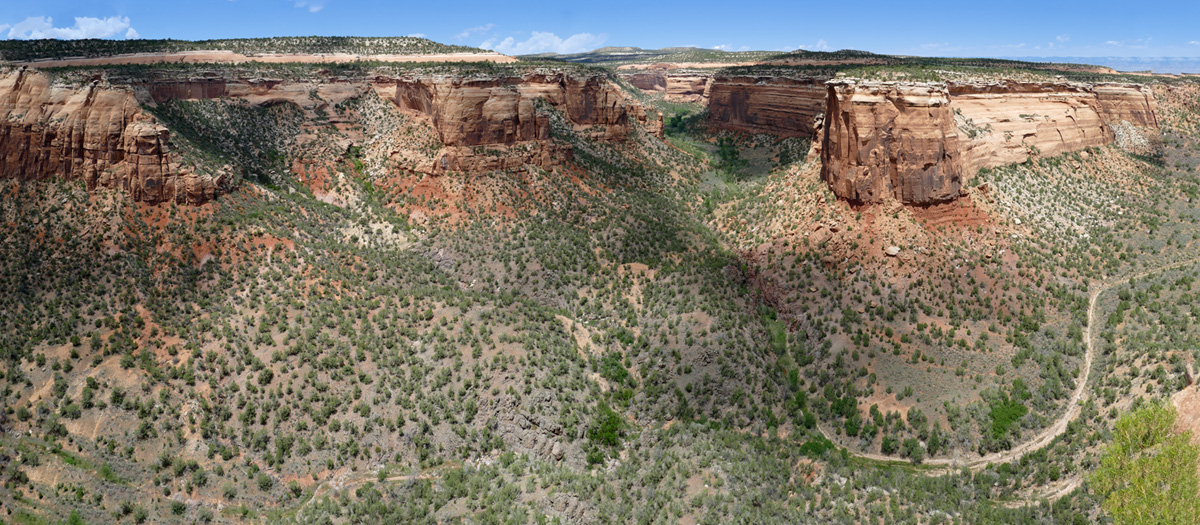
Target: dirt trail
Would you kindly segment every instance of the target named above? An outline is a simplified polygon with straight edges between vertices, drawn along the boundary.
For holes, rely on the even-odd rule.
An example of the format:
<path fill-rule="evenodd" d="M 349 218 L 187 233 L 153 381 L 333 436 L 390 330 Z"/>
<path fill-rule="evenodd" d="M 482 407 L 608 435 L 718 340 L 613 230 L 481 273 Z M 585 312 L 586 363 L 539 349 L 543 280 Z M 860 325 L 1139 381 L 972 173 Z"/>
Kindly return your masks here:
<path fill-rule="evenodd" d="M 978 471 L 990 464 L 1008 463 L 1048 445 L 1066 430 L 1068 424 L 1079 416 L 1082 401 L 1089 379 L 1095 353 L 1093 338 L 1093 328 L 1096 324 L 1095 315 L 1097 300 L 1101 293 L 1134 280 L 1153 274 L 1200 262 L 1200 257 L 1194 257 L 1093 286 L 1089 292 L 1088 322 L 1083 332 L 1084 341 L 1086 345 L 1082 376 L 1078 379 L 1075 390 L 1068 402 L 1067 409 L 1061 417 L 1034 437 L 1008 450 L 993 453 L 961 462 L 956 458 L 934 458 L 923 461 L 927 465 L 937 465 L 947 467 L 926 471 L 925 475 L 938 476 L 966 467 L 973 471 Z M 902 461 L 900 457 L 850 451 L 852 455 L 865 459 L 886 462 Z M 1055 490 L 1047 494 L 1051 499 L 1056 499 L 1071 491 Z M 823 425 L 818 425 L 819 432 L 832 441 L 831 434 Z"/>

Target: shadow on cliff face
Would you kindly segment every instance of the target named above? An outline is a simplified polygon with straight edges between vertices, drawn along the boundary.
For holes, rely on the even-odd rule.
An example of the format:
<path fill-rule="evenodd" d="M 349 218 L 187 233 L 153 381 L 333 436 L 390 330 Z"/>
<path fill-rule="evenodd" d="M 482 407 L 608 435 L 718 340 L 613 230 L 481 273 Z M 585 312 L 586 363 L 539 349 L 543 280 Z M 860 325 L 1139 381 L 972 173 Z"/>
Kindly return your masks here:
<path fill-rule="evenodd" d="M 299 107 L 287 102 L 262 105 L 252 105 L 229 99 L 209 99 L 205 100 L 173 100 L 164 102 L 147 109 L 175 133 L 176 150 L 180 152 L 186 162 L 211 166 L 231 165 L 240 167 L 248 179 L 271 188 L 277 188 L 287 170 L 288 150 L 294 143 L 304 117 L 303 112 Z"/>

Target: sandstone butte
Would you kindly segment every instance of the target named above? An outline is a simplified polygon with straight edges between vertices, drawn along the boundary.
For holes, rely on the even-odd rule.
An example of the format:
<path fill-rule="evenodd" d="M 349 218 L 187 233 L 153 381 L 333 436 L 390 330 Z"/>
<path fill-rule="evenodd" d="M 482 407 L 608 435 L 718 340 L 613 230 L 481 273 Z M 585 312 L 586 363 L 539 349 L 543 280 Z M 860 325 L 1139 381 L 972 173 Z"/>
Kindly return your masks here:
<path fill-rule="evenodd" d="M 28 180 L 55 176 L 70 179 L 82 179 L 89 191 L 99 187 L 122 188 L 135 200 L 153 203 L 168 201 L 197 204 L 212 198 L 225 183 L 226 174 L 204 175 L 194 173 L 180 165 L 178 156 L 167 151 L 168 131 L 143 112 L 130 89 L 101 87 L 94 83 L 78 88 L 53 87 L 48 76 L 22 69 L 0 77 L 0 177 Z"/>
<path fill-rule="evenodd" d="M 1108 84 L 1092 85 L 1061 83 L 907 83 L 839 81 L 829 81 L 822 142 L 822 177 L 839 197 L 858 203 L 878 203 L 893 199 L 909 205 L 930 205 L 959 197 L 969 176 L 979 170 L 1024 161 L 1032 156 L 1050 156 L 1114 142 L 1113 127 L 1122 121 L 1141 128 L 1158 126 L 1149 87 Z"/>
<path fill-rule="evenodd" d="M 910 83 L 844 80 L 825 77 L 795 78 L 760 76 L 715 74 L 709 81 L 707 103 L 712 126 L 738 131 L 814 138 L 814 151 L 820 151 L 822 177 L 840 198 L 863 204 L 895 200 L 908 205 L 924 206 L 957 199 L 977 170 L 1026 161 L 1031 155 L 1051 156 L 1114 142 L 1114 126 L 1125 121 L 1137 128 L 1157 128 L 1158 124 L 1150 88 L 1138 85 L 1049 82 Z"/>
<path fill-rule="evenodd" d="M 758 75 L 688 72 L 654 66 L 622 67 L 621 77 L 645 92 L 663 94 L 666 100 L 704 103 L 712 126 L 743 132 L 814 138 L 814 153 L 821 153 L 822 176 L 839 197 L 855 203 L 878 203 L 891 200 L 922 207 L 959 198 L 970 176 L 980 169 L 1025 161 L 1031 155 L 1050 156 L 1114 142 L 1114 126 L 1124 121 L 1141 128 L 1158 127 L 1151 90 L 1144 86 L 1116 84 L 1090 85 L 1060 82 L 903 83 L 841 80 L 828 77 L 780 77 Z"/>
<path fill-rule="evenodd" d="M 435 159 L 411 168 L 435 176 L 449 171 L 475 173 L 534 165 L 547 169 L 572 157 L 570 147 L 549 139 L 549 119 L 534 112 L 534 100 L 541 98 L 561 111 L 575 128 L 598 140 L 621 141 L 630 133 L 631 119 L 644 123 L 661 136 L 663 126 L 603 75 L 575 76 L 556 72 L 489 78 L 418 74 L 397 78 L 316 80 L 304 82 L 220 77 L 140 79 L 125 87 L 96 83 L 78 88 L 51 86 L 47 76 L 22 68 L 0 78 L 0 177 L 31 179 L 57 176 L 84 180 L 88 188 L 121 188 L 143 202 L 202 203 L 224 190 L 233 178 L 230 173 L 198 174 L 180 165 L 178 156 L 168 150 L 169 132 L 142 110 L 140 105 L 178 99 L 241 98 L 252 104 L 312 104 L 307 94 L 315 87 L 326 101 L 344 101 L 372 90 L 401 110 L 426 120 L 445 144 Z M 703 75 L 662 69 L 623 73 L 634 86 L 681 100 L 707 102 L 712 125 L 746 132 L 813 137 L 822 162 L 821 175 L 836 195 L 851 202 L 867 204 L 895 200 L 908 205 L 930 205 L 959 198 L 971 175 L 981 169 L 1024 161 L 1032 155 L 1055 155 L 1114 142 L 1114 126 L 1124 121 L 1135 127 L 1158 127 L 1148 86 L 1052 82 L 926 83 L 860 82 L 839 79 Z M 506 155 L 480 153 L 478 146 L 497 147 Z"/>
<path fill-rule="evenodd" d="M 239 98 L 256 105 L 292 103 L 302 107 L 313 102 L 308 93 L 317 88 L 323 100 L 339 103 L 373 90 L 405 111 L 425 119 L 436 130 L 444 146 L 436 161 L 413 169 L 433 174 L 455 171 L 475 173 L 532 164 L 546 168 L 571 157 L 570 147 L 549 141 L 549 120 L 534 113 L 534 99 L 541 98 L 563 112 L 575 128 L 600 140 L 621 141 L 630 133 L 630 118 L 647 124 L 661 135 L 662 119 L 650 120 L 646 111 L 603 76 L 576 77 L 564 74 L 544 74 L 484 79 L 435 75 L 328 82 L 288 82 L 268 79 L 212 78 L 141 79 L 123 87 L 96 82 L 80 87 L 52 86 L 48 76 L 23 67 L 0 77 L 0 177 L 28 180 L 55 177 L 83 180 L 90 191 L 98 187 L 125 189 L 135 200 L 151 203 L 170 201 L 192 204 L 203 203 L 229 188 L 231 173 L 199 174 L 180 164 L 179 156 L 168 149 L 169 131 L 141 109 L 142 105 L 181 99 Z M 517 146 L 515 155 L 497 156 L 477 153 L 475 146 Z"/>

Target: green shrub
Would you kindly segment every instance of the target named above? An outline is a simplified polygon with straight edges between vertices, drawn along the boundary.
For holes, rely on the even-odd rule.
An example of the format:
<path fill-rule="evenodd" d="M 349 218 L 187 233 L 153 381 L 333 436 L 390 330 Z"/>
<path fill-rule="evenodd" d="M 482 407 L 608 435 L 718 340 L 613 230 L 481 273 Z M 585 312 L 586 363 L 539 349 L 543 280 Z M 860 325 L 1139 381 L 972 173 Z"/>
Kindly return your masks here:
<path fill-rule="evenodd" d="M 1189 524 L 1200 523 L 1200 505 L 1195 504 L 1200 489 L 1200 481 L 1197 476 L 1197 461 L 1200 456 L 1200 446 L 1191 443 L 1191 432 L 1174 432 L 1176 414 L 1175 409 L 1165 404 L 1148 406 L 1122 416 L 1116 423 L 1113 442 L 1104 450 L 1100 467 L 1091 478 L 1091 484 L 1097 494 L 1104 498 L 1102 508 L 1109 513 L 1117 524 Z"/>

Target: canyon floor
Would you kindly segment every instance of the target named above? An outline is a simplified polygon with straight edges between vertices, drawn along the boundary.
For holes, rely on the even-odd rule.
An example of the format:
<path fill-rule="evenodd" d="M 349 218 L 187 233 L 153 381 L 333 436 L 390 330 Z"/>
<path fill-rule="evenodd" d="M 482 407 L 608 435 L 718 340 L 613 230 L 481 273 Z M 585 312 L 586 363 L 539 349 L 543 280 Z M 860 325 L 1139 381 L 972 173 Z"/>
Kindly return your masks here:
<path fill-rule="evenodd" d="M 1176 406 L 1180 431 L 1196 427 L 1195 369 L 1200 356 L 1200 174 L 1200 85 L 1188 78 L 1144 78 L 1134 91 L 1131 77 L 1100 68 L 953 59 L 936 62 L 853 52 L 785 54 L 623 50 L 586 55 L 454 62 L 475 52 L 415 39 L 379 42 L 291 40 L 172 44 L 164 49 L 0 47 L 12 64 L 0 66 L 0 151 L 0 342 L 4 403 L 0 419 L 0 512 L 6 522 L 789 523 L 1091 523 L 1111 519 L 1095 477 L 1124 417 L 1150 406 Z M 952 135 L 980 166 L 916 181 L 938 191 L 886 190 L 879 200 L 847 200 L 834 183 L 827 123 L 796 115 L 825 109 L 834 79 L 921 87 Z M 1122 96 L 1146 93 L 1153 118 L 1107 98 L 1119 82 Z M 318 61 L 219 63 L 233 55 L 308 56 Z M 910 137 L 919 123 L 897 98 L 872 114 L 898 111 Z M 325 60 L 334 56 L 399 56 L 396 61 Z M 869 175 L 870 167 L 842 159 L 836 169 Z M 209 57 L 194 63 L 157 63 L 161 57 Z M 931 159 L 928 148 L 897 153 L 907 159 Z M 1139 122 L 1110 125 L 1103 111 Z M 1038 109 L 984 106 L 991 99 Z"/>

